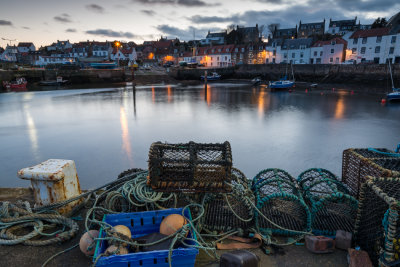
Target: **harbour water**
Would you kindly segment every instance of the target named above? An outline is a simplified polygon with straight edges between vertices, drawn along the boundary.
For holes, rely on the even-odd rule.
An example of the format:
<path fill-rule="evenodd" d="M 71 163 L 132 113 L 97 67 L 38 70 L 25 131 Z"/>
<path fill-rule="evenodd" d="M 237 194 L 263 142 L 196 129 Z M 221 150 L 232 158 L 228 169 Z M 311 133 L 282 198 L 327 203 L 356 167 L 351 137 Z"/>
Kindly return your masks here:
<path fill-rule="evenodd" d="M 345 87 L 323 93 L 300 90 L 272 93 L 266 88 L 233 83 L 209 83 L 206 93 L 202 85 L 190 86 L 171 85 L 137 86 L 135 92 L 131 86 L 103 89 L 82 89 L 0 94 L 0 187 L 28 186 L 29 182 L 18 179 L 15 174 L 19 169 L 39 163 L 49 158 L 73 159 L 76 164 L 82 188 L 87 189 L 106 183 L 128 168 L 147 168 L 148 151 L 151 143 L 156 141 L 179 142 L 222 142 L 227 140 L 231 143 L 234 166 L 241 169 L 250 179 L 264 168 L 283 168 L 296 177 L 304 170 L 314 167 L 326 168 L 341 177 L 342 150 L 352 147 L 379 147 L 394 148 L 400 141 L 400 104 L 380 105 L 379 96 L 352 94 Z"/>

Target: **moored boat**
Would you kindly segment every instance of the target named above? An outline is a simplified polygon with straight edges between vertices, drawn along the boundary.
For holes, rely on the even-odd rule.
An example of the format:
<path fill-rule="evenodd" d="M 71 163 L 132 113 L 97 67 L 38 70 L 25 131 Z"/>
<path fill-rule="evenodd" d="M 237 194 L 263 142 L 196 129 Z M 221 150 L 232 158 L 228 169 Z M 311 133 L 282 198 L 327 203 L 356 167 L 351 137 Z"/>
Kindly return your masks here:
<path fill-rule="evenodd" d="M 56 86 L 65 84 L 69 81 L 67 80 L 62 80 L 64 79 L 60 76 L 59 76 L 55 79 L 57 80 L 51 80 L 43 81 L 39 82 L 39 85 L 44 86 Z"/>
<path fill-rule="evenodd" d="M 212 72 L 211 75 L 207 75 L 207 80 L 210 81 L 219 80 L 221 78 L 221 74 L 220 76 L 217 72 Z M 203 74 L 201 77 L 201 80 L 204 80 L 205 78 L 205 77 Z"/>
<path fill-rule="evenodd" d="M 390 73 L 392 85 L 392 92 L 388 93 L 387 93 L 386 97 L 388 101 L 400 101 L 400 88 L 396 88 L 394 87 L 394 83 L 392 73 L 390 61 L 388 62 L 389 66 Z"/>
<path fill-rule="evenodd" d="M 27 82 L 25 78 L 23 77 L 19 77 L 21 78 L 16 78 L 16 80 L 14 81 L 3 81 L 3 87 L 9 92 L 11 91 L 16 92 L 27 91 Z"/>
<path fill-rule="evenodd" d="M 286 89 L 290 88 L 294 86 L 295 82 L 293 70 L 292 64 L 291 66 L 292 76 L 292 80 L 288 80 L 287 77 L 287 67 L 286 70 L 286 74 L 281 80 L 277 81 L 272 81 L 269 82 L 269 86 L 270 88 L 275 90 L 278 89 Z"/>

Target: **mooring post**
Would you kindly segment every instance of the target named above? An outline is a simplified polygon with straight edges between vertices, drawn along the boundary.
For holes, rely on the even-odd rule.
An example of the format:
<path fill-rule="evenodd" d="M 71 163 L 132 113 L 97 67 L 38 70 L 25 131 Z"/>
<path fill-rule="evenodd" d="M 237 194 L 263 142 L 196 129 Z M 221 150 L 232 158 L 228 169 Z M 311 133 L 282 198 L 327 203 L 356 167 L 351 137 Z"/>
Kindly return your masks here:
<path fill-rule="evenodd" d="M 204 75 L 204 86 L 205 94 L 205 98 L 207 98 L 207 70 L 205 70 Z"/>

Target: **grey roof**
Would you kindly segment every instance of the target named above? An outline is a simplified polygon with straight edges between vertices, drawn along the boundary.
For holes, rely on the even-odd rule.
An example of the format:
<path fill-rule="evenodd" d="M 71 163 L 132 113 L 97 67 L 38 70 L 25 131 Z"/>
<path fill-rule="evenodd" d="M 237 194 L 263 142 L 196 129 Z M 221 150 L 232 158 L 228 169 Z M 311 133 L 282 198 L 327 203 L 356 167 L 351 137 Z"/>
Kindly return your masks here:
<path fill-rule="evenodd" d="M 354 19 L 352 20 L 344 20 L 330 21 L 329 26 L 330 27 L 334 26 L 332 25 L 334 24 L 337 26 L 335 27 L 346 26 L 355 26 L 356 24 L 356 20 Z"/>
<path fill-rule="evenodd" d="M 220 37 L 224 37 L 226 36 L 226 32 L 219 32 L 217 33 L 208 33 L 207 37 L 205 38 L 213 38 Z"/>
<path fill-rule="evenodd" d="M 320 25 L 323 29 L 325 25 L 325 21 L 320 22 L 306 23 L 301 23 L 301 22 L 300 20 L 299 29 L 303 29 L 304 26 L 306 30 L 307 29 L 309 29 L 316 28 L 314 26 Z"/>
<path fill-rule="evenodd" d="M 299 46 L 305 45 L 306 47 L 307 48 L 311 46 L 313 41 L 313 39 L 311 38 L 305 38 L 301 39 L 285 39 L 282 45 L 282 49 L 298 49 L 301 47 Z"/>
<path fill-rule="evenodd" d="M 256 33 L 258 30 L 258 28 L 256 27 L 238 27 L 237 31 L 243 33 L 247 34 L 252 33 Z"/>

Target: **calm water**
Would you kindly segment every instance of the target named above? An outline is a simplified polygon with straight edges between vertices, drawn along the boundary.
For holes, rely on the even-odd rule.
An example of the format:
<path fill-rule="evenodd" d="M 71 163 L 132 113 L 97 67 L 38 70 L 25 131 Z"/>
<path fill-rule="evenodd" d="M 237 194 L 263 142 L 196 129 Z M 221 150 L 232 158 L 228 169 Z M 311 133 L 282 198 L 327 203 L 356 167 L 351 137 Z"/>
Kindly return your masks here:
<path fill-rule="evenodd" d="M 0 94 L 0 187 L 29 186 L 29 182 L 16 178 L 16 172 L 21 168 L 34 165 L 50 158 L 74 159 L 82 187 L 89 188 L 106 183 L 126 169 L 134 167 L 146 168 L 150 144 L 155 141 L 180 142 L 216 142 L 231 141 L 234 165 L 251 178 L 263 169 L 273 167 L 285 169 L 294 176 L 311 167 L 326 168 L 341 176 L 341 158 L 343 150 L 350 147 L 382 147 L 393 148 L 400 140 L 400 105 L 381 106 L 379 97 L 355 95 L 342 91 L 321 94 L 317 93 L 293 92 L 270 93 L 266 88 L 255 88 L 238 84 L 212 84 L 205 93 L 201 86 L 183 87 L 175 86 L 155 86 L 137 87 L 135 95 L 131 87 L 106 89 L 68 90 Z"/>

